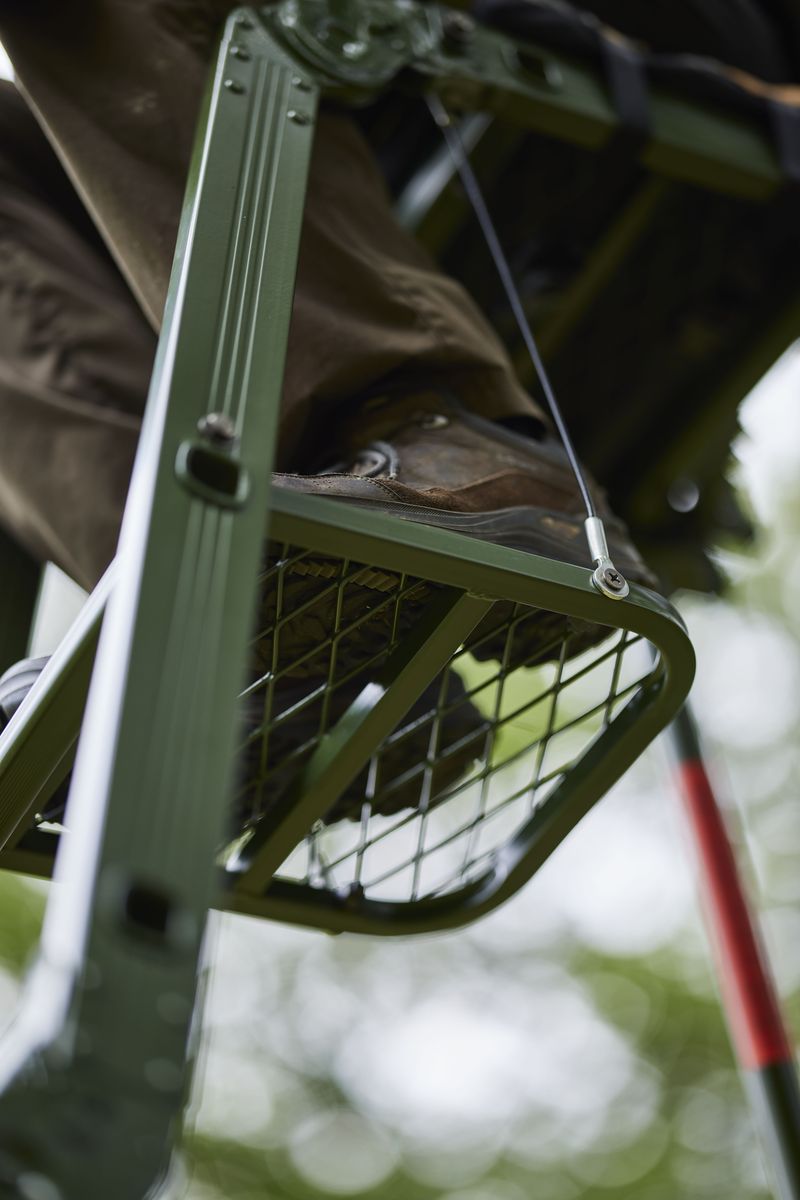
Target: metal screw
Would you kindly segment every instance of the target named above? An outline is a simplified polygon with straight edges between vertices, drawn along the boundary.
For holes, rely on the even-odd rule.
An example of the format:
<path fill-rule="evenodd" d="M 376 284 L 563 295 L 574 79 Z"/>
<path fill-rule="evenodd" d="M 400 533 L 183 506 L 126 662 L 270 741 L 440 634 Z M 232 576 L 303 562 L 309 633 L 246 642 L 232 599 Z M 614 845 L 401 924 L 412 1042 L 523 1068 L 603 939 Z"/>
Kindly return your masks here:
<path fill-rule="evenodd" d="M 252 55 L 242 46 L 238 45 L 232 45 L 230 49 L 231 55 L 243 61 L 248 61 Z"/>
<path fill-rule="evenodd" d="M 288 119 L 299 125 L 307 125 L 310 123 L 310 119 L 309 115 L 292 109 L 287 112 Z"/>
<path fill-rule="evenodd" d="M 442 29 L 444 40 L 455 49 L 462 50 L 472 39 L 475 33 L 475 22 L 470 16 L 461 12 L 448 12 L 442 18 Z"/>
<path fill-rule="evenodd" d="M 307 93 L 312 91 L 312 86 L 308 81 L 298 76 L 292 77 L 292 85 L 299 91 Z"/>
<path fill-rule="evenodd" d="M 213 412 L 205 415 L 198 421 L 197 428 L 201 436 L 214 443 L 221 444 L 229 443 L 235 439 L 236 433 L 234 423 L 228 415 L 220 412 Z"/>
<path fill-rule="evenodd" d="M 617 570 L 612 567 L 605 567 L 602 573 L 603 579 L 607 586 L 615 590 L 621 590 L 625 582 L 623 577 Z"/>
<path fill-rule="evenodd" d="M 242 84 L 235 80 L 229 78 L 224 81 L 224 87 L 231 92 L 235 94 L 242 94 L 245 90 Z"/>

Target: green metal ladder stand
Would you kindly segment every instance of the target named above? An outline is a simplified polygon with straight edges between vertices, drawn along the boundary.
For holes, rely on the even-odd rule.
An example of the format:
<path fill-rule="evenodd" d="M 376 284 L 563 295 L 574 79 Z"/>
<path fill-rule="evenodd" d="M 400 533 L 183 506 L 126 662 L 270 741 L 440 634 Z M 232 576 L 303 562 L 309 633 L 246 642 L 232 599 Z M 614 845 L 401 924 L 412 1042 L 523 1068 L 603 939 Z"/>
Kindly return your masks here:
<path fill-rule="evenodd" d="M 435 90 L 451 108 L 488 110 L 586 145 L 603 145 L 618 123 L 601 79 L 556 55 L 479 28 L 467 48 L 448 33 L 446 10 L 405 3 L 338 4 L 296 0 L 266 11 L 239 10 L 226 25 L 200 127 L 154 376 L 117 559 L 2 740 L 0 748 L 0 865 L 47 875 L 57 841 L 56 888 L 21 1009 L 0 1050 L 0 1194 L 90 1199 L 151 1195 L 168 1169 L 190 1072 L 193 1016 L 206 913 L 210 905 L 341 931 L 408 933 L 457 926 L 485 912 L 517 890 L 678 710 L 691 683 L 694 655 L 680 619 L 663 599 L 634 586 L 625 600 L 612 601 L 594 590 L 590 571 L 270 487 L 270 470 L 308 161 L 320 92 L 359 103 L 403 75 L 404 85 Z M 247 695 L 263 704 L 263 738 L 280 728 L 278 677 L 302 679 L 302 663 L 281 664 L 279 650 L 293 614 L 280 603 L 321 560 L 331 563 L 327 683 L 312 700 L 324 708 L 297 783 L 271 807 L 267 751 L 261 752 L 256 821 L 222 854 L 236 734 L 236 700 L 245 672 L 257 574 L 272 574 L 276 606 L 258 635 L 272 650 L 272 668 L 248 679 Z M 781 182 L 774 154 L 758 129 L 658 94 L 653 101 L 653 135 L 642 155 L 651 170 L 747 194 L 769 193 Z M 368 798 L 395 728 L 435 679 L 429 755 L 420 767 L 421 811 L 335 823 L 321 820 L 369 761 Z M 368 683 L 337 712 L 336 648 L 344 636 L 348 589 L 375 568 L 392 577 Z M 483 766 L 436 794 L 452 677 L 482 714 Z M 522 622 L 565 613 L 550 660 L 513 672 L 506 652 L 490 667 L 478 652 L 487 614 L 507 631 L 506 648 Z M 70 799 L 69 834 L 33 822 L 69 769 L 79 726 L 82 730 Z M 586 623 L 608 627 L 608 639 L 589 650 L 581 639 Z M 636 655 L 641 639 L 657 649 L 656 666 Z M 260 563 L 267 511 L 272 553 Z"/>

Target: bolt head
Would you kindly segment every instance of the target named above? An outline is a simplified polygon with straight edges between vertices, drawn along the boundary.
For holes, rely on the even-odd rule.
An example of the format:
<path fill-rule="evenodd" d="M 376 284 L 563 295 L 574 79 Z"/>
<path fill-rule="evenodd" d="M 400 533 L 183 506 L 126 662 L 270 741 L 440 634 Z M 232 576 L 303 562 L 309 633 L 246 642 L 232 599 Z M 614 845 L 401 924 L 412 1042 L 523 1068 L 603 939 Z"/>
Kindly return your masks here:
<path fill-rule="evenodd" d="M 203 416 L 198 422 L 198 433 L 209 441 L 219 444 L 231 443 L 236 437 L 236 430 L 233 422 L 227 414 L 217 412 L 213 412 Z"/>

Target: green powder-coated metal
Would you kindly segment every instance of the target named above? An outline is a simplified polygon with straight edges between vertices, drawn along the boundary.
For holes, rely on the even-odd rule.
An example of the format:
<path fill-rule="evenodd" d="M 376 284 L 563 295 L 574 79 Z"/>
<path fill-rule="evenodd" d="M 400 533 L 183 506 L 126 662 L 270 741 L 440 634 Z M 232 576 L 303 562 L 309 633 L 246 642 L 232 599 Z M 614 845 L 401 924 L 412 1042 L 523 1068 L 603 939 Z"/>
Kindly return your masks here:
<path fill-rule="evenodd" d="M 355 103 L 365 102 L 402 77 L 402 86 L 408 90 L 433 89 L 452 110 L 492 112 L 514 124 L 597 150 L 611 141 L 620 126 L 600 64 L 592 66 L 538 44 L 520 43 L 496 30 L 474 25 L 467 41 L 450 39 L 445 32 L 453 10 L 434 5 L 375 0 L 363 5 L 357 37 L 348 38 L 348 51 L 342 52 L 343 38 L 331 35 L 327 0 L 288 0 L 262 11 L 262 21 L 316 73 L 327 92 Z M 771 195 L 784 184 L 775 148 L 757 119 L 749 119 L 654 88 L 650 92 L 650 131 L 640 159 L 648 171 L 716 190 L 757 197 Z"/>
<path fill-rule="evenodd" d="M 222 831 L 234 738 L 236 694 L 241 682 L 260 550 L 316 98 L 295 65 L 242 13 L 229 20 L 217 59 L 189 184 L 165 319 L 121 536 L 116 583 L 104 619 L 71 790 L 70 831 L 57 856 L 58 904 L 49 906 L 39 954 L 13 1036 L 0 1050 L 0 1131 L 4 1168 L 24 1174 L 32 1158 L 56 1196 L 141 1198 L 165 1171 L 186 1088 L 188 1043 L 206 913 L 215 891 L 214 856 Z M 175 469 L 178 452 L 209 413 L 223 414 L 235 427 L 227 471 L 200 459 L 193 465 L 204 494 Z M 213 493 L 246 472 L 250 485 L 245 504 L 231 509 Z M 249 58 L 230 54 L 232 45 L 247 43 Z M 288 118 L 290 110 L 308 114 L 306 126 Z M 171 996 L 169 1019 L 162 1013 L 162 997 Z"/>

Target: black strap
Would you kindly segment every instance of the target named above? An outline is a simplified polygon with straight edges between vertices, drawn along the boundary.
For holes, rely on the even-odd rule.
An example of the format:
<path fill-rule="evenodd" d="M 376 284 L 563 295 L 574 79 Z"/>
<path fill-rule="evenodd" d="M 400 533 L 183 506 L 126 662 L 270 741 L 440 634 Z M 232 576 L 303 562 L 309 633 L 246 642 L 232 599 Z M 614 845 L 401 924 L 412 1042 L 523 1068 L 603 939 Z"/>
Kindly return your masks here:
<path fill-rule="evenodd" d="M 637 155 L 649 137 L 651 126 L 648 79 L 645 60 L 632 45 L 607 36 L 601 35 L 599 40 L 612 102 L 620 122 L 620 127 L 613 139 L 614 148 L 619 147 L 629 154 Z"/>

